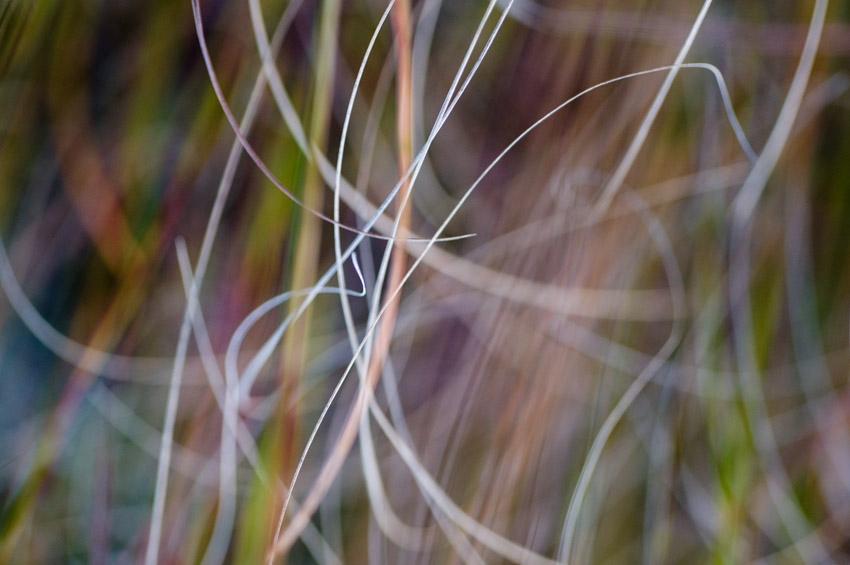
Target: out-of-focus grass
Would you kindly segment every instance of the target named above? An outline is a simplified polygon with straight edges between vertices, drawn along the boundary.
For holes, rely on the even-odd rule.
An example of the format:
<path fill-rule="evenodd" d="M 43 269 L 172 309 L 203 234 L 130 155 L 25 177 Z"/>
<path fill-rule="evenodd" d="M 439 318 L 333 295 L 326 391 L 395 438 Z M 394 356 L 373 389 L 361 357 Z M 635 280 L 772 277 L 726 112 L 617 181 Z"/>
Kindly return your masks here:
<path fill-rule="evenodd" d="M 249 2 L 198 1 L 215 79 L 201 57 L 191 0 L 35 2 L 8 0 L 0 8 L 0 280 L 0 562 L 416 562 L 845 562 L 850 551 L 850 426 L 847 415 L 850 207 L 847 6 L 829 3 L 810 74 L 805 64 L 805 37 L 818 29 L 818 3 L 715 2 L 684 62 L 715 65 L 757 160 L 751 163 L 733 131 L 714 76 L 704 68 L 680 68 L 631 166 L 622 165 L 669 69 L 600 86 L 566 106 L 500 154 L 537 120 L 573 95 L 615 77 L 672 64 L 696 20 L 701 2 L 502 2 L 493 8 L 464 72 L 476 72 L 443 121 L 441 110 L 488 2 L 396 1 L 360 68 L 386 4 L 373 1 L 257 2 L 274 49 L 265 72 Z M 216 80 L 236 121 L 246 113 L 259 76 L 256 118 L 242 122 L 243 136 L 269 173 L 310 208 L 334 218 L 334 189 L 339 189 L 341 229 L 292 203 L 241 150 L 211 85 Z M 269 310 L 227 354 L 235 332 L 263 302 L 289 290 L 297 294 Z M 180 273 L 183 240 L 197 285 L 197 310 Z M 798 111 L 781 110 L 793 83 L 804 85 Z M 767 141 L 781 137 L 779 159 L 762 172 Z M 395 186 L 401 190 L 374 227 L 369 219 Z M 736 215 L 743 192 L 760 194 L 750 215 Z M 425 239 L 469 234 L 426 250 Z M 340 186 L 333 172 L 341 146 Z M 409 186 L 408 212 L 398 212 Z"/>

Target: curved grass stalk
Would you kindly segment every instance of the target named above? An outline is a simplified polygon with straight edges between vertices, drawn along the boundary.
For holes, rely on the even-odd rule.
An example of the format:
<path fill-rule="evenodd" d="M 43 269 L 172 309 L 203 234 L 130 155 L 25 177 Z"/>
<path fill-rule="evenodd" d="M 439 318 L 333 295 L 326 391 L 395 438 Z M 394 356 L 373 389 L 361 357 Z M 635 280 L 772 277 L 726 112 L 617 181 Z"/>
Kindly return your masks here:
<path fill-rule="evenodd" d="M 740 382 L 745 398 L 745 416 L 753 435 L 753 444 L 765 477 L 769 496 L 778 513 L 781 522 L 794 543 L 795 549 L 804 561 L 811 562 L 832 563 L 830 553 L 812 527 L 796 501 L 786 469 L 779 455 L 776 439 L 768 418 L 762 386 L 757 377 L 759 370 L 754 350 L 754 332 L 750 297 L 752 216 L 759 200 L 789 138 L 796 117 L 802 104 L 823 29 L 828 1 L 816 0 L 803 50 L 782 107 L 764 147 L 731 207 L 731 233 L 729 245 L 732 256 L 729 275 L 732 294 L 741 298 L 731 307 L 735 350 L 738 363 L 744 367 Z"/>
<path fill-rule="evenodd" d="M 183 318 L 169 391 L 157 475 L 150 530 L 145 555 L 146 565 L 153 565 L 157 560 L 170 464 L 172 439 L 181 382 L 183 365 L 187 349 L 191 325 L 196 312 L 199 292 L 211 256 L 212 248 L 221 220 L 224 208 L 242 151 L 238 141 L 233 141 L 206 228 L 189 295 L 187 306 Z M 256 116 L 260 98 L 264 86 L 261 74 L 255 81 L 251 96 L 239 130 L 250 130 Z M 284 15 L 276 31 L 276 46 L 280 44 L 291 20 Z M 297 2 L 291 4 L 297 7 Z"/>
<path fill-rule="evenodd" d="M 228 122 L 244 151 L 251 159 L 262 174 L 297 206 L 313 216 L 323 221 L 334 225 L 341 229 L 366 237 L 378 239 L 387 239 L 386 237 L 338 223 L 313 207 L 306 205 L 304 201 L 295 195 L 273 174 L 248 140 L 227 102 L 217 77 L 217 73 L 213 64 L 204 35 L 204 27 L 199 4 L 199 0 L 191 0 L 194 16 L 197 35 L 210 80 L 221 108 Z M 291 101 L 283 115 L 292 119 Z M 276 87 L 272 89 L 273 94 L 286 91 Z M 394 197 L 396 193 L 392 193 L 388 200 Z M 264 65 L 264 70 L 272 67 Z M 300 131 L 301 127 L 297 127 L 295 131 Z"/>
<path fill-rule="evenodd" d="M 603 191 L 595 207 L 596 213 L 601 215 L 607 210 L 624 181 L 646 139 L 650 128 L 654 122 L 663 104 L 681 65 L 687 56 L 710 8 L 712 0 L 705 0 L 686 39 L 679 52 L 661 87 L 657 93 L 636 134 L 623 157 Z"/>
<path fill-rule="evenodd" d="M 581 470 L 578 481 L 572 495 L 562 530 L 561 542 L 558 552 L 558 561 L 564 563 L 569 561 L 579 515 L 588 487 L 596 469 L 603 450 L 615 428 L 634 401 L 654 376 L 663 366 L 678 346 L 683 334 L 683 325 L 678 316 L 674 316 L 674 322 L 666 341 L 629 387 L 606 418 L 594 439 Z M 681 272 L 668 236 L 661 224 L 635 192 L 627 192 L 627 196 L 635 201 L 635 208 L 646 227 L 659 251 L 672 294 L 674 310 L 681 312 L 685 307 L 684 284 Z"/>
<path fill-rule="evenodd" d="M 363 388 L 361 387 L 358 399 L 352 409 L 351 415 L 338 442 L 341 449 L 334 452 L 324 466 L 316 480 L 316 485 L 306 500 L 302 509 L 293 519 L 283 536 L 278 540 L 278 533 L 275 534 L 275 541 L 269 560 L 277 553 L 284 551 L 293 543 L 298 533 L 308 519 L 312 509 L 316 507 L 342 464 L 344 457 L 356 437 L 355 417 L 363 408 Z M 478 59 L 460 88 L 453 102 L 449 102 L 456 86 L 471 55 L 473 48 L 477 42 L 481 27 L 492 9 L 492 1 L 467 52 L 448 95 L 445 100 L 440 114 L 437 119 L 430 138 L 432 140 L 439 128 L 444 124 L 445 120 L 473 76 L 503 21 L 506 14 L 501 17 Z M 375 318 L 360 349 L 367 343 L 381 316 L 390 308 L 390 319 L 394 318 L 395 298 L 406 281 L 409 277 L 410 272 L 402 277 L 401 272 L 403 265 L 396 262 L 397 268 L 392 278 L 391 293 L 385 300 L 380 312 Z M 352 360 L 333 392 L 309 438 L 295 472 L 289 492 L 290 494 L 303 464 L 304 458 L 329 407 L 350 370 L 354 360 Z M 416 160 L 409 166 L 408 171 L 391 194 L 391 198 L 404 186 L 408 186 L 406 176 L 412 174 L 408 185 L 412 190 L 418 170 L 418 163 L 427 151 L 431 143 L 426 143 Z M 400 210 L 404 210 L 410 192 L 406 189 Z M 389 335 L 382 338 L 381 352 L 388 346 Z M 281 528 L 286 509 L 286 502 L 284 505 L 277 531 Z M 399 213 L 393 230 L 397 230 L 403 215 Z M 337 251 L 337 262 L 341 257 Z M 408 164 L 402 161 L 402 168 Z M 436 240 L 431 238 L 430 245 Z M 355 359 L 359 354 L 359 350 L 355 354 Z M 365 65 L 366 58 L 361 66 Z"/>
<path fill-rule="evenodd" d="M 634 291 L 570 288 L 559 288 L 529 281 L 490 269 L 455 256 L 440 248 L 430 248 L 429 256 L 422 252 L 423 247 L 417 238 L 407 241 L 407 249 L 415 255 L 425 257 L 426 264 L 464 284 L 514 302 L 556 312 L 564 315 L 575 314 L 591 317 L 610 317 L 649 320 L 665 319 L 670 310 L 667 290 Z M 498 163 L 522 139 L 570 103 L 599 88 L 621 81 L 649 74 L 671 70 L 674 66 L 663 66 L 610 79 L 584 90 L 555 108 L 517 137 L 490 165 L 488 170 Z M 677 67 L 709 70 L 715 78 L 723 100 L 728 119 L 744 152 L 750 154 L 752 150 L 732 108 L 725 82 L 717 67 L 702 63 L 685 63 Z M 375 209 L 339 177 L 335 182 L 341 197 L 347 200 L 347 204 L 365 216 L 376 214 Z M 389 222 L 379 222 L 375 225 L 389 234 Z M 320 160 L 320 168 L 328 178 L 330 166 L 322 166 Z M 591 226 L 599 221 L 595 214 L 588 222 Z M 455 104 L 448 104 L 444 108 L 450 112 Z M 423 162 L 418 157 L 415 163 Z"/>
<path fill-rule="evenodd" d="M 539 119 L 511 142 L 486 168 L 459 200 L 452 212 L 436 230 L 435 234 L 420 253 L 400 284 L 403 285 L 408 279 L 434 245 L 436 239 L 487 174 L 493 169 L 497 163 L 527 135 L 562 109 L 567 105 L 588 93 L 604 86 L 624 80 L 663 70 L 669 70 L 669 66 L 654 69 L 632 73 L 604 81 L 586 89 L 557 106 Z M 346 377 L 352 368 L 360 351 L 364 349 L 369 336 L 376 326 L 374 324 L 368 327 L 367 335 L 345 372 L 330 397 L 318 419 L 318 425 L 322 422 L 331 404 L 334 400 Z M 293 543 L 295 538 L 291 537 L 281 537 L 275 546 L 276 551 L 282 551 Z M 305 448 L 305 453 L 312 443 L 318 426 L 315 426 Z M 327 464 L 325 468 L 330 469 L 341 465 L 341 461 L 337 459 Z M 329 479 L 329 475 L 320 475 L 316 483 L 325 484 Z M 352 410 L 356 410 L 361 403 L 365 401 L 360 394 Z M 658 367 L 654 367 L 657 363 L 653 363 L 652 367 L 648 367 L 649 371 L 645 369 L 644 373 L 652 374 Z M 628 396 L 633 397 L 639 392 L 643 385 L 634 388 L 636 389 Z M 344 441 L 353 441 L 354 435 L 351 431 Z M 449 111 L 453 108 L 454 104 L 448 103 L 444 105 Z M 675 340 L 671 340 L 670 345 L 666 348 L 671 350 L 675 345 Z M 303 461 L 303 454 L 301 461 L 296 469 L 296 478 Z M 447 117 L 443 117 L 442 121 L 438 118 L 436 124 L 442 125 Z M 376 321 L 380 318 L 383 308 L 376 317 Z M 428 148 L 427 142 L 420 155 Z M 360 240 L 356 239 L 352 245 L 358 244 Z M 674 304 L 674 311 L 682 313 L 680 309 L 676 309 Z M 348 253 L 343 253 L 341 257 L 346 258 Z M 647 381 L 648 376 L 638 380 Z M 629 402 L 624 402 L 623 411 Z M 328 272 L 336 271 L 334 266 Z M 307 518 L 301 518 L 300 525 Z M 378 218 L 376 213 L 373 219 Z"/>

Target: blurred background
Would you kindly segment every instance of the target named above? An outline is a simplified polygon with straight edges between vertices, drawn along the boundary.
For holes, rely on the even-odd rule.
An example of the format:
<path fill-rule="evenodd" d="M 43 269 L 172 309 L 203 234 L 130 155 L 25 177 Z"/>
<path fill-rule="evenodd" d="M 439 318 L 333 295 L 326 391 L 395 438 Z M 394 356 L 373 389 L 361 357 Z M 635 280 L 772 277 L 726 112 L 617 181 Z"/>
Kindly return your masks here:
<path fill-rule="evenodd" d="M 850 260 L 850 4 L 819 1 L 592 1 L 280 0 L 0 0 L 0 561 L 7 563 L 554 563 L 840 563 L 850 561 Z"/>

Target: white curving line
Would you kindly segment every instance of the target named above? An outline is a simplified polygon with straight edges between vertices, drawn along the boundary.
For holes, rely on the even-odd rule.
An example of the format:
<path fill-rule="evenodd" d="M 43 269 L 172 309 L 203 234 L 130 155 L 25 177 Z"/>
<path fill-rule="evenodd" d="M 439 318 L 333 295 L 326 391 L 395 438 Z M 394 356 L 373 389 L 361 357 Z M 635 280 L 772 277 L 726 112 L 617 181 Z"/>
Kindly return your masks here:
<path fill-rule="evenodd" d="M 157 474 L 151 521 L 145 553 L 145 565 L 153 565 L 157 562 L 167 487 L 174 427 L 184 364 L 191 330 L 192 320 L 198 307 L 198 296 L 206 271 L 226 200 L 230 190 L 238 163 L 241 157 L 242 149 L 238 137 L 232 144 L 204 235 L 189 297 L 182 322 L 172 373 L 167 402 Z M 239 128 L 240 131 L 249 131 L 253 124 L 258 108 L 264 84 L 263 75 L 259 74 L 255 81 L 247 107 Z M 282 40 L 288 24 L 285 13 L 276 31 L 277 46 Z M 193 1 L 193 9 L 197 7 Z M 291 6 L 299 3 L 294 1 Z"/>
<path fill-rule="evenodd" d="M 557 560 L 563 564 L 569 561 L 580 510 L 586 493 L 604 448 L 615 428 L 634 401 L 654 376 L 663 366 L 679 344 L 684 331 L 681 317 L 674 317 L 677 321 L 673 323 L 669 336 L 657 353 L 644 368 L 623 395 L 606 418 L 596 435 L 583 465 L 565 517 Z M 668 236 L 662 225 L 636 193 L 627 191 L 626 196 L 635 201 L 635 208 L 659 250 L 662 261 L 671 292 L 674 310 L 680 311 L 685 308 L 684 285 L 681 272 Z"/>
<path fill-rule="evenodd" d="M 596 214 L 601 215 L 607 210 L 623 183 L 645 141 L 651 127 L 667 96 L 680 67 L 689 53 L 698 32 L 702 25 L 713 0 L 705 0 L 687 37 L 645 116 L 636 134 L 623 157 L 603 191 L 595 207 Z"/>
<path fill-rule="evenodd" d="M 805 562 L 832 563 L 830 555 L 820 538 L 796 503 L 789 477 L 778 452 L 777 441 L 768 418 L 762 385 L 756 377 L 758 369 L 752 346 L 754 333 L 750 299 L 750 253 L 754 211 L 770 177 L 786 145 L 803 102 L 822 33 L 828 4 L 827 0 L 816 0 L 805 43 L 788 92 L 764 148 L 731 206 L 731 233 L 729 245 L 732 258 L 729 274 L 731 292 L 740 296 L 740 301 L 731 305 L 735 351 L 739 364 L 746 368 L 741 373 L 741 386 L 747 394 L 744 410 L 747 421 L 754 434 L 754 446 L 765 477 L 768 493 L 784 528 L 795 543 L 794 548 Z"/>
<path fill-rule="evenodd" d="M 434 138 L 468 85 L 506 17 L 506 13 L 503 13 L 478 58 L 466 78 L 458 89 L 457 94 L 452 101 L 451 97 L 471 56 L 473 48 L 482 30 L 485 19 L 490 13 L 496 1 L 492 0 L 456 75 L 428 141 L 413 161 L 411 167 L 391 192 L 390 199 L 396 195 L 409 175 L 412 188 L 422 160 Z M 305 500 L 301 511 L 294 516 L 282 537 L 279 537 L 287 505 L 285 501 L 279 520 L 272 551 L 268 561 L 272 561 L 276 552 L 291 545 L 298 532 L 309 519 L 310 512 L 318 503 L 317 499 L 323 490 L 329 488 L 329 482 L 342 464 L 343 456 L 339 453 L 334 453 L 324 466 L 318 477 L 314 488 Z M 360 353 L 369 342 L 380 317 L 409 278 L 414 265 L 390 298 L 386 300 L 378 315 L 374 317 L 374 321 L 348 367 L 333 391 L 309 437 L 295 470 L 287 497 L 291 496 L 293 487 L 299 475 L 306 456 L 316 436 L 318 429 L 351 369 Z M 363 394 L 362 386 L 354 410 L 362 410 Z M 439 233 L 429 239 L 429 246 L 433 245 L 439 237 Z M 400 208 L 405 206 L 410 194 L 409 190 L 405 195 Z M 393 236 L 398 224 L 400 214 L 394 223 Z M 445 222 L 439 231 L 445 229 Z M 387 248 L 393 243 L 391 238 Z M 337 252 L 337 260 L 342 259 Z M 385 263 L 389 257 L 385 253 Z M 359 239 L 354 241 L 359 244 Z M 375 31 L 376 35 L 380 28 Z"/>

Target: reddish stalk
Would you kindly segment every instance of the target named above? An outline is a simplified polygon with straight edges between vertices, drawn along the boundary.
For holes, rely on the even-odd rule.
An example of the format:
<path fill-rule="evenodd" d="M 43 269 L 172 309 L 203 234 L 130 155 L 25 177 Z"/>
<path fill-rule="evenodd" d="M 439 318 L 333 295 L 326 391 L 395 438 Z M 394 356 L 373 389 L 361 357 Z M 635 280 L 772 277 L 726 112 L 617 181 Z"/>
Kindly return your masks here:
<path fill-rule="evenodd" d="M 340 436 L 329 458 L 324 464 L 311 491 L 273 546 L 269 556 L 269 561 L 288 551 L 306 526 L 338 474 L 357 437 L 360 419 L 367 408 L 367 402 L 379 379 L 385 358 L 388 353 L 394 332 L 400 298 L 399 289 L 407 267 L 407 255 L 404 247 L 395 247 L 390 238 L 387 252 L 392 252 L 386 296 L 382 307 L 384 312 L 376 332 L 365 380 L 347 417 Z M 410 9 L 409 0 L 399 0 L 393 8 L 391 17 L 398 64 L 397 75 L 397 133 L 399 174 L 403 177 L 410 166 L 412 159 L 411 64 Z M 411 185 L 405 180 L 400 193 L 401 199 L 397 207 L 398 221 L 398 233 L 405 238 L 410 228 L 410 208 L 407 204 Z"/>

